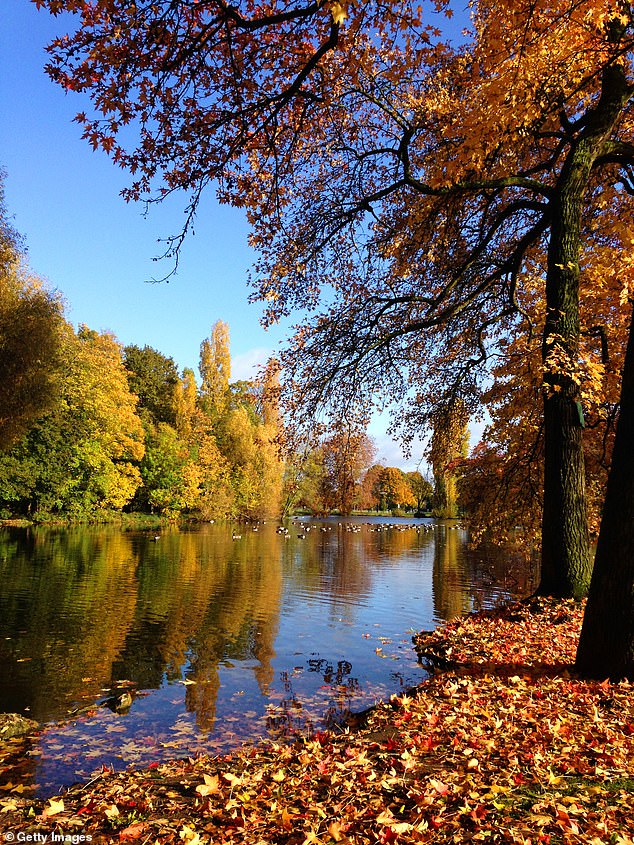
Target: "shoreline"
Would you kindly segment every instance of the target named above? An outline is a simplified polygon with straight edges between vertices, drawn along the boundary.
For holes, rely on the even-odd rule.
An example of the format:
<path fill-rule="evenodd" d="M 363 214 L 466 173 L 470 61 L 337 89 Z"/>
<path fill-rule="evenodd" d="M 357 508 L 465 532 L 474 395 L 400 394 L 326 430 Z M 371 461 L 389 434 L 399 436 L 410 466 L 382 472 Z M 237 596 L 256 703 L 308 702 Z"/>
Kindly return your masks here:
<path fill-rule="evenodd" d="M 424 639 L 451 662 L 408 694 L 379 704 L 363 715 L 360 726 L 337 733 L 319 732 L 286 746 L 265 740 L 227 756 L 190 758 L 119 773 L 106 772 L 47 801 L 34 801 L 6 789 L 0 797 L 0 830 L 27 842 L 37 835 L 75 835 L 94 842 L 263 843 L 380 845 L 418 842 L 575 843 L 631 845 L 634 822 L 634 686 L 583 681 L 574 676 L 572 664 L 583 608 L 573 602 L 536 599 L 450 621 Z"/>

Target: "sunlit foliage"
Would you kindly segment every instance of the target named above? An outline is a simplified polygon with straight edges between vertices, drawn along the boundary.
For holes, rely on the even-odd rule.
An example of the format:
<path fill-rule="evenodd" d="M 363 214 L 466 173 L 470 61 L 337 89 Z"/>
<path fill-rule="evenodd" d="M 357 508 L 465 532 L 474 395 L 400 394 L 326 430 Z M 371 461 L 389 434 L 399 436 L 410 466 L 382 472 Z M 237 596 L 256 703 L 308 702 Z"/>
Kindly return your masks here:
<path fill-rule="evenodd" d="M 57 389 L 63 326 L 63 309 L 61 297 L 30 271 L 22 252 L 20 240 L 10 224 L 4 204 L 3 175 L 0 171 L 0 450 L 5 450 L 21 436 L 29 426 L 51 406 Z"/>

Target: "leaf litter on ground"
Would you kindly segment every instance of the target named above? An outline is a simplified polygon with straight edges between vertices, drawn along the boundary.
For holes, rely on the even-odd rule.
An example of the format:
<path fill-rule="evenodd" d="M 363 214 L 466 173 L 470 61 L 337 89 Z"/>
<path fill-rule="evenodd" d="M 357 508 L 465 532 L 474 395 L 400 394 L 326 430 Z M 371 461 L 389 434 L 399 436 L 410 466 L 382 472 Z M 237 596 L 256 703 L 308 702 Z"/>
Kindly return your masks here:
<path fill-rule="evenodd" d="M 452 621 L 433 632 L 414 637 L 421 659 L 434 668 L 432 675 L 411 693 L 377 705 L 345 730 L 296 737 L 292 743 L 262 742 L 222 757 L 199 756 L 116 774 L 108 771 L 45 802 L 14 795 L 0 796 L 0 831 L 26 835 L 51 833 L 91 835 L 93 842 L 198 843 L 320 845 L 369 845 L 470 842 L 563 845 L 634 845 L 634 689 L 630 683 L 587 682 L 574 676 L 573 661 L 584 605 L 568 601 L 533 599 Z"/>

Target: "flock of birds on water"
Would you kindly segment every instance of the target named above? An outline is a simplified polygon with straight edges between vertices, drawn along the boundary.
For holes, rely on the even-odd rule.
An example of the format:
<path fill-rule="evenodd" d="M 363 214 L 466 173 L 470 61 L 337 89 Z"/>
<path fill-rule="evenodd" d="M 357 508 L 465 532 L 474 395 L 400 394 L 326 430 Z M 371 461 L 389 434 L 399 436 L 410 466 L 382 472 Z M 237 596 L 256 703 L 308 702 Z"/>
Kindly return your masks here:
<path fill-rule="evenodd" d="M 419 524 L 403 523 L 347 523 L 338 522 L 335 527 L 348 533 L 360 533 L 364 527 L 373 532 L 381 532 L 392 530 L 400 532 L 413 530 L 417 533 L 427 533 L 439 528 L 451 530 L 460 530 L 465 528 L 464 524 L 428 523 Z M 312 524 L 293 520 L 290 524 L 296 529 L 298 525 L 302 532 L 295 535 L 297 539 L 304 540 L 311 530 L 327 533 L 333 530 L 333 526 L 316 523 Z M 288 540 L 291 536 L 291 532 L 289 528 L 283 525 L 278 525 L 275 532 Z M 251 532 L 258 532 L 260 525 L 266 524 L 265 520 L 254 523 L 250 527 Z M 240 540 L 245 536 L 241 533 L 232 532 L 232 540 Z M 161 534 L 152 536 L 153 542 L 158 542 Z M 215 520 L 209 520 L 212 524 Z"/>
<path fill-rule="evenodd" d="M 458 530 L 465 527 L 460 523 L 450 524 L 424 523 L 420 524 L 402 523 L 360 523 L 338 522 L 336 526 L 317 523 L 310 523 L 294 520 L 290 524 L 295 530 L 300 529 L 300 533 L 294 535 L 300 540 L 305 540 L 311 531 L 326 533 L 334 529 L 341 530 L 347 533 L 359 533 L 365 528 L 372 532 L 382 532 L 392 530 L 401 532 L 406 531 L 414 531 L 418 533 L 426 533 L 431 532 L 440 527 L 451 530 Z M 275 532 L 288 540 L 291 536 L 291 529 L 284 525 L 278 525 Z M 251 532 L 257 532 L 264 521 L 253 524 L 250 528 Z M 239 540 L 243 538 L 243 533 L 232 532 L 232 540 Z"/>

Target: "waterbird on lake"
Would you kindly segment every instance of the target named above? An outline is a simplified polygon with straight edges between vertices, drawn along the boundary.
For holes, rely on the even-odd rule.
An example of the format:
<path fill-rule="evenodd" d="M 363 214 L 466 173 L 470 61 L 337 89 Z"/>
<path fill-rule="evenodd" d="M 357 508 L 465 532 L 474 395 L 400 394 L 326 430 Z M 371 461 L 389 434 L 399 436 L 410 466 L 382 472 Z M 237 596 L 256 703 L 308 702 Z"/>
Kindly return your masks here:
<path fill-rule="evenodd" d="M 125 691 L 119 694 L 111 696 L 100 702 L 101 706 L 106 706 L 115 713 L 124 714 L 128 712 L 133 702 L 133 698 L 129 691 Z"/>

